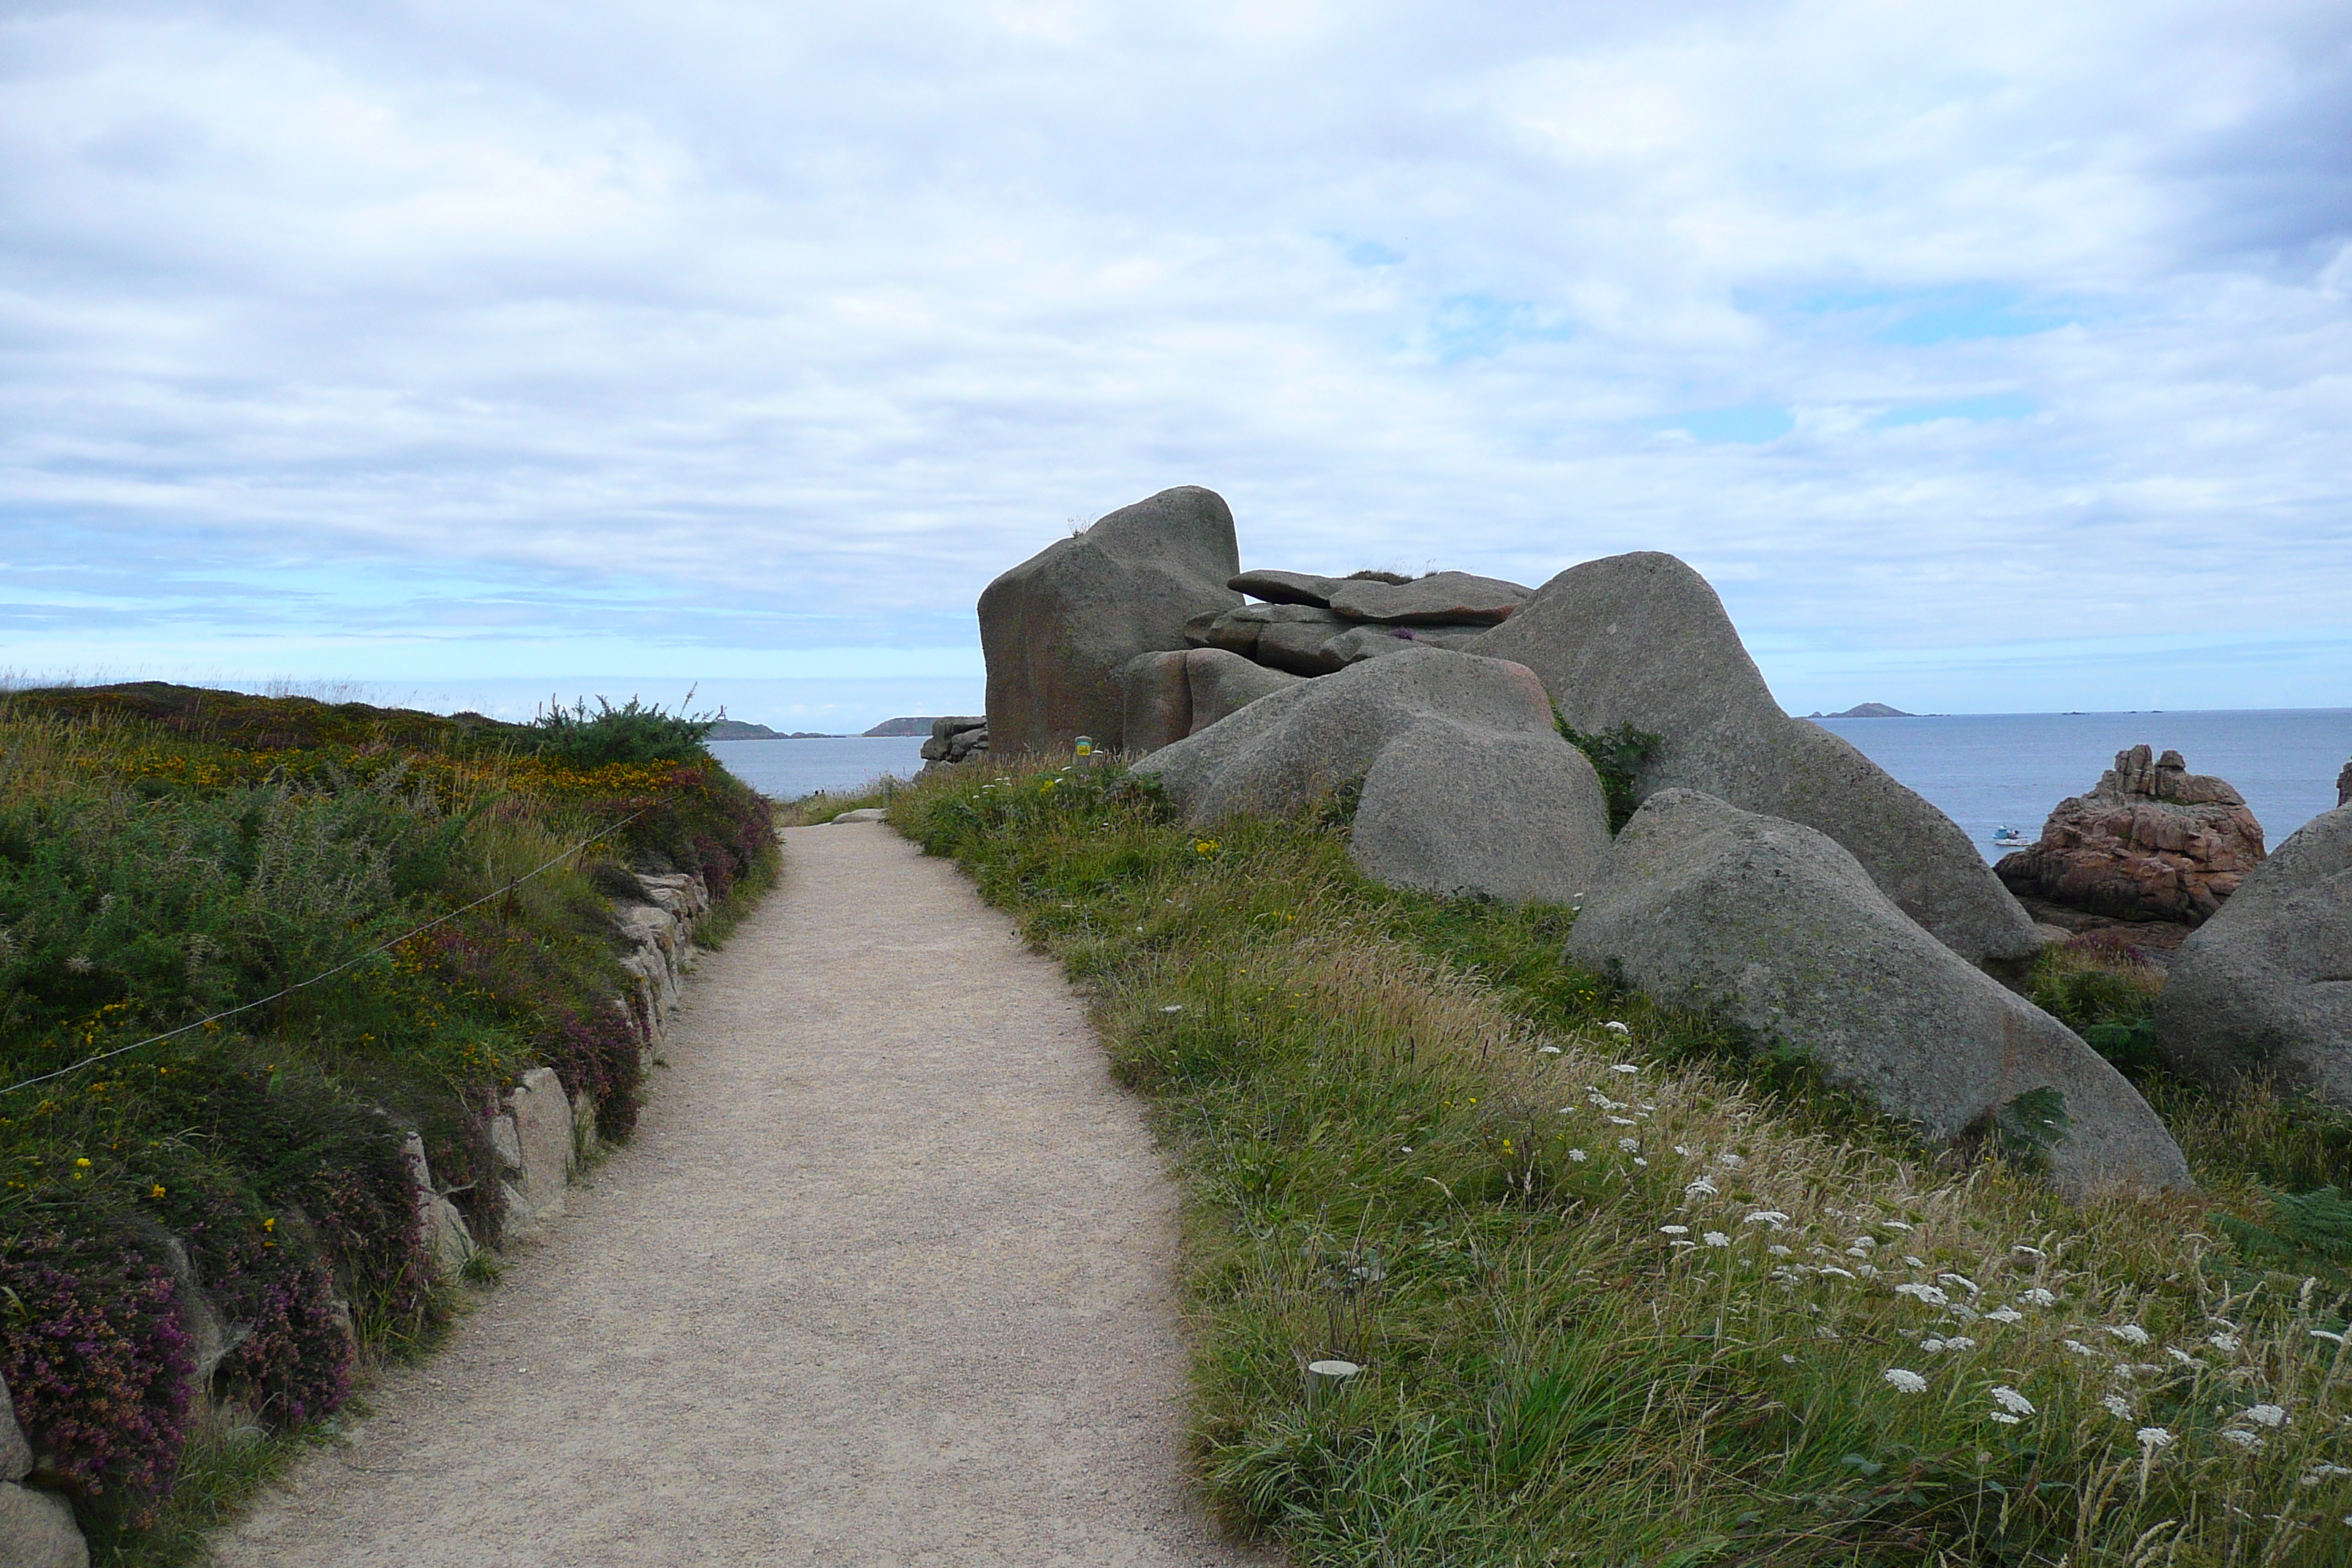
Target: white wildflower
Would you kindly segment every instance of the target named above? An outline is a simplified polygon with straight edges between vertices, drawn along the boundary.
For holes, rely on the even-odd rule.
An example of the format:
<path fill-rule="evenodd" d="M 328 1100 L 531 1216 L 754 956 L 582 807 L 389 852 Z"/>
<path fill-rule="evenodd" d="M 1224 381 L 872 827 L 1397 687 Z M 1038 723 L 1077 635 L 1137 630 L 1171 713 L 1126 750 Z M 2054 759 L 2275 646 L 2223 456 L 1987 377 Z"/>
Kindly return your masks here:
<path fill-rule="evenodd" d="M 1886 1369 L 1883 1379 L 1899 1392 L 1906 1394 L 1920 1394 L 1927 1390 L 1928 1384 L 1925 1377 L 1914 1372 L 1898 1367 Z"/>
<path fill-rule="evenodd" d="M 2006 1425 L 2016 1425 L 2021 1423 L 2021 1417 L 1996 1411 L 1989 1413 L 1989 1418 L 1994 1422 Z"/>
<path fill-rule="evenodd" d="M 2005 1385 L 1997 1385 L 1990 1391 L 1991 1398 L 2011 1413 L 2021 1415 L 2031 1415 L 2037 1413 L 2034 1405 L 2018 1390 Z"/>
<path fill-rule="evenodd" d="M 1674 1152 L 1680 1156 L 1687 1158 L 1691 1156 L 1692 1151 L 1685 1145 L 1677 1144 L 1673 1146 Z"/>
<path fill-rule="evenodd" d="M 2209 1337 L 2208 1342 L 2217 1349 L 2226 1352 L 2235 1352 L 2240 1347 L 2241 1341 L 2235 1334 L 2225 1332 L 2218 1332 Z"/>
<path fill-rule="evenodd" d="M 1617 1063 L 1612 1065 L 1612 1070 L 1622 1074 L 1638 1074 L 1642 1069 L 1638 1065 L 1628 1063 Z"/>
<path fill-rule="evenodd" d="M 1963 1352 L 1976 1349 L 1979 1342 L 1968 1336 L 1951 1336 L 1944 1342 L 1945 1349 L 1954 1352 Z"/>
<path fill-rule="evenodd" d="M 1677 1238 L 1669 1242 L 1670 1247 L 1677 1249 L 1696 1249 L 1696 1245 L 1685 1239 Z"/>
<path fill-rule="evenodd" d="M 2135 1434 L 2136 1439 L 2142 1448 L 2151 1454 L 2171 1445 L 2176 1439 L 2168 1429 L 2161 1426 L 2139 1427 Z"/>
<path fill-rule="evenodd" d="M 2288 1412 L 2277 1405 L 2263 1403 L 2250 1406 L 2242 1413 L 2243 1418 L 2263 1426 L 2274 1429 L 2285 1425 Z"/>
<path fill-rule="evenodd" d="M 2049 1290 L 2038 1287 L 2025 1290 L 2021 1299 L 2030 1305 L 2047 1308 L 2057 1304 L 2057 1297 Z"/>
<path fill-rule="evenodd" d="M 1782 1211 L 1765 1210 L 1750 1213 L 1744 1217 L 1743 1224 L 1766 1224 L 1777 1231 L 1786 1224 L 1790 1216 Z"/>
<path fill-rule="evenodd" d="M 1630 1127 L 1637 1124 L 1633 1119 L 1612 1114 L 1605 1119 L 1611 1123 L 1617 1125 Z"/>
<path fill-rule="evenodd" d="M 1591 1088 L 1588 1091 L 1589 1101 L 1593 1105 L 1605 1110 L 1621 1110 L 1625 1108 L 1623 1102 L 1615 1101 L 1597 1088 Z"/>
<path fill-rule="evenodd" d="M 1630 1137 L 1621 1137 L 1618 1141 L 1618 1146 L 1621 1150 L 1630 1153 L 1638 1152 L 1640 1146 L 1637 1139 Z"/>
<path fill-rule="evenodd" d="M 2177 1347 L 2166 1347 L 2168 1353 L 2179 1363 L 2188 1366 L 2198 1366 L 2202 1364 L 2191 1354 Z"/>
<path fill-rule="evenodd" d="M 2039 1258 L 2046 1258 L 2047 1254 L 2039 1248 L 2022 1244 L 2014 1244 L 2011 1251 Z"/>
<path fill-rule="evenodd" d="M 1717 1194 L 1718 1190 L 1712 1183 L 1702 1177 L 1686 1184 L 1685 1190 L 1686 1196 L 1713 1196 Z"/>
<path fill-rule="evenodd" d="M 1877 1267 L 1870 1263 L 1864 1262 L 1858 1265 L 1858 1272 L 1865 1278 L 1876 1279 L 1882 1272 Z"/>
<path fill-rule="evenodd" d="M 2061 1341 L 2064 1346 L 2072 1352 L 2084 1356 L 2095 1357 L 2099 1353 L 2088 1345 L 2071 1338 Z"/>
<path fill-rule="evenodd" d="M 2101 1398 L 2100 1405 L 2111 1415 L 2120 1419 L 2129 1419 L 2133 1414 L 2132 1405 L 2123 1395 L 2110 1393 Z"/>
<path fill-rule="evenodd" d="M 1586 1163 L 1589 1158 L 1587 1152 L 1580 1148 L 1570 1148 L 1568 1152 L 1568 1158 L 1574 1163 Z"/>
<path fill-rule="evenodd" d="M 1723 1152 L 1716 1156 L 1716 1163 L 1730 1169 L 1739 1169 L 1745 1163 L 1740 1155 L 1730 1152 Z"/>
<path fill-rule="evenodd" d="M 2250 1450 L 2258 1450 L 2264 1445 L 2262 1437 L 2252 1432 L 2234 1428 L 2225 1430 L 2221 1434 L 2221 1439 Z"/>
<path fill-rule="evenodd" d="M 1775 1257 L 1786 1258 L 1793 1256 L 1792 1249 L 1783 1245 L 1775 1243 L 1768 1247 L 1769 1254 Z"/>
<path fill-rule="evenodd" d="M 1786 1364 L 1793 1366 L 1798 1364 L 1795 1355 L 1783 1352 L 1780 1357 L 1781 1361 Z"/>
<path fill-rule="evenodd" d="M 1622 1035 L 1628 1035 L 1632 1032 L 1629 1026 L 1620 1021 L 1611 1020 L 1603 1023 L 1602 1027 L 1610 1032 Z"/>
<path fill-rule="evenodd" d="M 2145 1330 L 2134 1324 L 2103 1325 L 2104 1331 L 2111 1336 L 2125 1342 L 2137 1346 L 2147 1344 L 2151 1339 Z"/>
<path fill-rule="evenodd" d="M 1914 1282 L 1908 1282 L 1895 1286 L 1895 1294 L 1913 1297 L 1926 1304 L 1938 1306 L 1947 1305 L 1948 1299 L 1947 1294 L 1937 1287 Z"/>
<path fill-rule="evenodd" d="M 1637 1166 L 1646 1168 L 1650 1163 L 1647 1159 L 1637 1155 L 1633 1162 Z"/>
<path fill-rule="evenodd" d="M 1907 1233 L 1916 1228 L 1909 1223 L 1892 1220 L 1881 1220 L 1874 1222 L 1883 1228 L 1888 1228 Z"/>
<path fill-rule="evenodd" d="M 2299 1484 L 2305 1486 L 2316 1485 L 2325 1480 L 2352 1477 L 2352 1468 L 2330 1463 L 2321 1463 L 2315 1466 L 2309 1472 L 2300 1479 Z"/>
<path fill-rule="evenodd" d="M 1937 1275 L 1937 1282 L 1948 1285 L 1956 1283 L 1969 1291 L 1971 1296 L 1981 1295 L 1981 1289 L 1975 1282 L 1965 1276 L 1955 1273 L 1947 1272 Z"/>
<path fill-rule="evenodd" d="M 1689 1226 L 1681 1225 L 1668 1225 L 1661 1227 L 1662 1234 L 1673 1236 L 1686 1236 L 1689 1232 Z"/>
<path fill-rule="evenodd" d="M 1180 1013 L 1184 1010 L 1181 1005 L 1171 1005 L 1162 1006 L 1160 1010 L 1164 1014 L 1171 1014 Z"/>
<path fill-rule="evenodd" d="M 1703 1239 L 1707 1247 L 1727 1247 L 1730 1244 L 1730 1238 L 1724 1233 L 1713 1231 L 1704 1233 Z"/>
<path fill-rule="evenodd" d="M 2009 1323 L 2021 1321 L 2023 1315 L 2011 1307 L 2003 1306 L 1986 1313 L 1985 1317 L 1990 1321 L 2003 1323 Z"/>
<path fill-rule="evenodd" d="M 1931 1353 L 1941 1352 L 1946 1347 L 1946 1342 L 1939 1338 L 1928 1338 L 1922 1341 L 1920 1347 L 1923 1351 Z"/>
<path fill-rule="evenodd" d="M 1907 1266 L 1915 1269 L 1922 1268 L 1926 1267 L 1924 1260 L 1907 1254 L 1903 1256 L 1903 1262 Z"/>
<path fill-rule="evenodd" d="M 1852 1280 L 1857 1277 L 1848 1270 L 1832 1266 L 1822 1266 L 1818 1271 L 1824 1276 L 1833 1276 Z"/>
<path fill-rule="evenodd" d="M 1960 1302 L 1954 1301 L 1948 1304 L 1948 1310 L 1950 1314 L 1964 1321 L 1972 1322 L 1978 1320 L 1979 1314 L 1971 1307 Z"/>
<path fill-rule="evenodd" d="M 1555 1055 L 1562 1055 L 1562 1048 L 1554 1045 L 1545 1045 L 1538 1047 L 1538 1054 Z"/>

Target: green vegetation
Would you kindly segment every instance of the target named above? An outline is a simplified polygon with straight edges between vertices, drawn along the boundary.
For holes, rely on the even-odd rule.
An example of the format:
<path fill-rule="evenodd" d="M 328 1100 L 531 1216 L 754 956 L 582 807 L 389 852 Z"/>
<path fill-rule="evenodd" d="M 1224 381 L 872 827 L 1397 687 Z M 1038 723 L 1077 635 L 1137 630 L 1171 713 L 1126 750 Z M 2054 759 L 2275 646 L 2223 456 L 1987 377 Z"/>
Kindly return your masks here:
<path fill-rule="evenodd" d="M 2198 1101 L 2208 1131 L 2186 1140 L 2207 1196 L 2068 1203 L 1994 1154 L 1968 1165 L 1813 1082 L 1805 1063 L 1558 962 L 1569 911 L 1430 899 L 1367 885 L 1349 864 L 1339 813 L 1186 831 L 1150 789 L 1107 770 L 995 765 L 929 780 L 895 795 L 891 819 L 934 853 L 952 856 L 1087 987 L 1118 1072 L 1147 1097 L 1184 1184 L 1201 1459 L 1216 1505 L 1307 1563 L 2325 1564 L 2352 1556 L 2352 1401 L 2344 1389 L 2343 1300 L 2294 1237 L 2268 1259 L 2227 1240 L 2230 1222 L 2276 1231 L 2247 1151 L 2293 1113 L 2262 1095 Z M 1303 1365 L 1334 1356 L 1363 1368 L 1339 1394 L 1309 1400 Z M 2312 1203 L 2303 1229 L 2341 1239 L 2347 1215 Z"/>
<path fill-rule="evenodd" d="M 345 1403 L 358 1357 L 406 1355 L 430 1342 L 454 1300 L 425 1253 L 403 1140 L 414 1131 L 478 1237 L 495 1241 L 494 1172 L 482 1114 L 521 1071 L 543 1064 L 597 1100 L 601 1131 L 624 1135 L 635 1115 L 641 1069 L 607 894 L 635 891 L 624 868 L 694 871 L 737 908 L 775 875 L 767 805 L 709 761 L 694 721 L 636 705 L 556 715 L 536 726 L 149 685 L 22 692 L 0 700 L 0 1369 L 53 1483 L 72 1492 L 100 1562 L 166 1562 Z M 222 1354 L 204 1399 L 192 1398 L 191 1280 L 247 1335 Z"/>
<path fill-rule="evenodd" d="M 1641 798 L 1635 784 L 1641 766 L 1662 742 L 1661 737 L 1637 730 L 1630 721 L 1621 723 L 1616 730 L 1588 735 L 1578 731 L 1555 710 L 1555 724 L 1561 735 L 1589 758 L 1600 780 L 1608 809 L 1612 834 L 1621 831 L 1637 809 Z"/>

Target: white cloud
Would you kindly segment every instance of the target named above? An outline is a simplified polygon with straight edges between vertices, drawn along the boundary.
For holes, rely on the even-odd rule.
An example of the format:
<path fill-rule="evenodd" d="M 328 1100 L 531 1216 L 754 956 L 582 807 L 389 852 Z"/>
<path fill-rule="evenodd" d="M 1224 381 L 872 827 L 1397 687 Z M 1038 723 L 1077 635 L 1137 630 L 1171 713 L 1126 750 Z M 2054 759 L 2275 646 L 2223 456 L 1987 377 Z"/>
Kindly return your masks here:
<path fill-rule="evenodd" d="M 377 679 L 438 679 L 449 659 L 666 675 L 698 660 L 781 679 L 823 650 L 888 648 L 963 679 L 978 588 L 1065 527 L 1172 482 L 1210 483 L 1234 501 L 1252 564 L 1465 566 L 1535 581 L 1593 553 L 1663 547 L 1708 568 L 1790 706 L 1844 706 L 1900 669 L 2007 670 L 1997 702 L 2075 708 L 2109 679 L 2112 638 L 2179 647 L 2160 705 L 2352 702 L 2352 675 L 2321 658 L 2352 625 L 2352 20 L 2336 5 L 1491 5 L 1469 10 L 1328 2 L 1197 6 L 280 4 L 223 11 L 190 5 L 16 5 L 0 32 L 0 626 L 7 665 L 124 666 L 133 647 L 186 665 Z M 2263 634 L 2206 677 L 2193 638 L 2250 628 Z"/>

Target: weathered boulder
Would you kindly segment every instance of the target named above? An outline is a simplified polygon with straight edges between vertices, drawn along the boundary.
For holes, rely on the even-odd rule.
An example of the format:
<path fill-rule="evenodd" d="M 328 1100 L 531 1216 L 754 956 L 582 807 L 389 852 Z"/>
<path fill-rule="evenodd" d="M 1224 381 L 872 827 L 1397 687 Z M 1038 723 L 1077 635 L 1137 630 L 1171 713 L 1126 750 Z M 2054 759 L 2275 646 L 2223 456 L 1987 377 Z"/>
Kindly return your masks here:
<path fill-rule="evenodd" d="M 1503 622 L 1535 591 L 1518 584 L 1459 572 L 1440 572 L 1401 584 L 1352 578 L 1335 584 L 1326 601 L 1331 609 L 1353 620 L 1402 624 L 1471 624 L 1493 626 Z"/>
<path fill-rule="evenodd" d="M 1661 739 L 1634 780 L 1641 795 L 1671 786 L 1702 790 L 1738 806 L 1815 827 L 1844 846 L 1902 910 L 1970 963 L 2019 963 L 2041 949 L 2031 919 L 1998 879 L 1962 829 L 1839 737 L 1781 711 L 1713 591 L 1701 575 L 1672 555 L 1643 552 L 1586 563 L 1552 578 L 1499 626 L 1468 645 L 1468 651 L 1524 663 L 1538 673 L 1568 722 L 1582 732 L 1598 734 L 1626 723 Z"/>
<path fill-rule="evenodd" d="M 2186 1162 L 2160 1121 L 2124 1078 L 2064 1026 L 1939 944 L 1890 900 L 1853 854 L 1818 830 L 1742 809 L 1699 791 L 1675 788 L 1654 792 L 1615 839 L 1603 876 L 1585 899 L 1566 946 L 1571 959 L 1596 967 L 1612 965 L 1661 1002 L 1697 1004 L 1808 1051 L 1828 1075 L 1944 1141 L 2009 1123 L 2040 1127 L 2051 1107 L 2038 1090 L 2054 1089 L 2063 1100 L 2063 1134 L 2047 1150 L 2053 1176 L 2070 1192 L 2187 1187 Z"/>
<path fill-rule="evenodd" d="M 1476 892 L 1505 899 L 1572 902 L 1593 875 L 1607 845 L 1606 809 L 1589 762 L 1557 736 L 1542 686 L 1523 668 L 1429 647 L 1412 648 L 1269 694 L 1137 764 L 1196 826 L 1236 814 L 1292 812 L 1351 784 L 1362 785 L 1350 852 L 1369 876 L 1442 893 Z"/>
<path fill-rule="evenodd" d="M 2273 1075 L 2289 1089 L 2307 1090 L 2340 1108 L 2352 1109 L 2352 805 L 2319 816 L 2288 838 L 2243 880 L 2223 908 L 2182 943 L 2156 1010 L 2159 1050 L 2176 1068 L 2223 1082 L 2250 1075 Z"/>
<path fill-rule="evenodd" d="M 1187 652 L 1186 668 L 1190 689 L 1190 733 L 1197 733 L 1262 697 L 1298 684 L 1303 678 L 1272 668 L 1222 649 L 1198 648 Z"/>
<path fill-rule="evenodd" d="M 455 1279 L 477 1250 L 471 1233 L 457 1205 L 435 1188 L 422 1137 L 412 1131 L 404 1138 L 403 1156 L 417 1189 L 416 1205 L 425 1246 L 441 1278 Z"/>
<path fill-rule="evenodd" d="M 1227 581 L 1229 588 L 1269 603 L 1328 607 L 1332 591 L 1348 579 L 1273 570 L 1256 570 L 1239 574 Z"/>
<path fill-rule="evenodd" d="M 988 721 L 985 716 L 948 716 L 934 720 L 929 735 L 921 745 L 919 754 L 926 763 L 954 764 L 966 761 L 972 753 L 988 750 Z"/>
<path fill-rule="evenodd" d="M 2013 891 L 2121 920 L 2203 922 L 2264 858 L 2263 830 L 2236 790 L 2219 778 L 2188 773 L 2180 752 L 2168 750 L 2159 758 L 2145 743 L 2116 752 L 2115 764 L 2086 795 L 2065 799 L 2052 812 L 2035 846 L 2002 858 L 1995 871 Z"/>
<path fill-rule="evenodd" d="M 1194 648 L 1140 654 L 1119 669 L 1122 696 L 1122 749 L 1131 754 L 1146 754 L 1192 733 L 1192 691 L 1186 661 L 1192 653 L 1217 650 Z"/>
<path fill-rule="evenodd" d="M 1078 534 L 1060 541 L 996 578 L 980 596 L 979 617 L 987 670 L 987 701 L 992 752 L 1013 756 L 1065 747 L 1082 733 L 1108 750 L 1123 745 L 1120 668 L 1140 653 L 1183 647 L 1186 620 L 1204 611 L 1236 607 L 1242 598 L 1224 584 L 1239 569 L 1232 513 L 1222 498 L 1200 487 L 1179 487 L 1109 513 Z"/>
<path fill-rule="evenodd" d="M 2352 762 L 2347 762 L 2339 773 L 2336 782 L 2339 806 L 2352 805 Z"/>
<path fill-rule="evenodd" d="M 0 1377 L 0 1482 L 12 1482 L 20 1480 L 31 1472 L 34 1461 L 30 1447 L 15 1417 L 12 1396 L 4 1377 Z"/>
<path fill-rule="evenodd" d="M 543 1067 L 527 1070 L 507 1096 L 507 1113 L 492 1122 L 492 1142 L 517 1179 L 501 1184 L 510 1227 L 531 1228 L 563 1215 L 565 1188 L 575 1162 L 573 1111 L 554 1070 Z"/>
<path fill-rule="evenodd" d="M 1330 610 L 1292 604 L 1252 605 L 1213 616 L 1194 616 L 1185 626 L 1186 640 L 1194 647 L 1228 650 L 1265 666 L 1304 677 L 1327 675 L 1370 658 L 1383 657 L 1417 642 L 1460 650 L 1490 629 L 1491 623 L 1412 624 L 1352 620 Z"/>
<path fill-rule="evenodd" d="M 0 1481 L 0 1563 L 10 1568 L 88 1568 L 87 1544 L 75 1523 L 70 1504 L 60 1495 Z"/>

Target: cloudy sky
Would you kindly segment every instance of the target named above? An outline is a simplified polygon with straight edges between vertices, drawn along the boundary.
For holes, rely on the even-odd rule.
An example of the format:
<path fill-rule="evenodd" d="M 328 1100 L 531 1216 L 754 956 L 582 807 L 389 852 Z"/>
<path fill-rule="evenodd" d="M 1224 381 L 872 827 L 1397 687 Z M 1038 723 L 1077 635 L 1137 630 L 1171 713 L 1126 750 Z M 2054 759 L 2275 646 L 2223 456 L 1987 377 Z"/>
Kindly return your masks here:
<path fill-rule="evenodd" d="M 0 667 L 28 676 L 343 683 L 494 709 L 550 691 L 714 695 L 740 716 L 824 730 L 978 703 L 977 592 L 1070 526 L 1172 483 L 1209 484 L 1234 504 L 1246 566 L 1467 568 L 1536 584 L 1579 560 L 1639 547 L 1679 552 L 1715 581 L 1785 706 L 1986 710 L 2352 705 L 2352 9 L 2340 1 L 1405 5 L 1306 0 L 815 5 L 462 0 L 132 4 L 0 4 Z"/>

